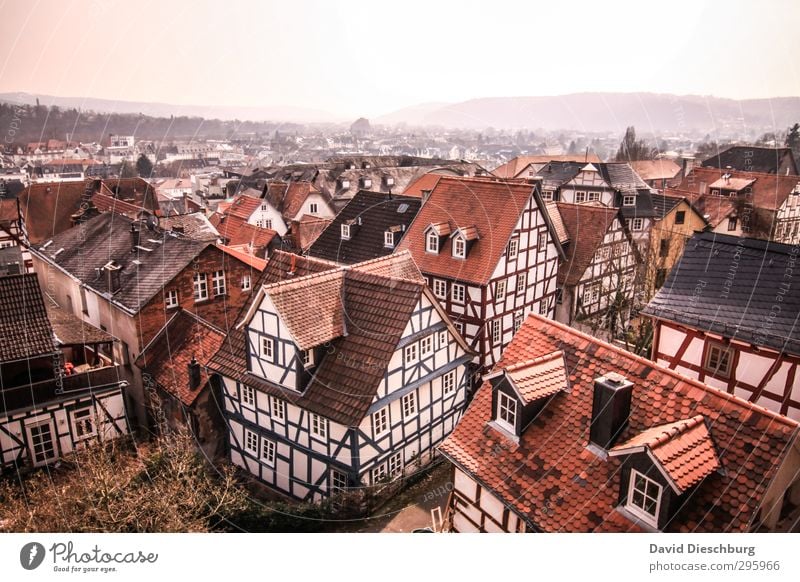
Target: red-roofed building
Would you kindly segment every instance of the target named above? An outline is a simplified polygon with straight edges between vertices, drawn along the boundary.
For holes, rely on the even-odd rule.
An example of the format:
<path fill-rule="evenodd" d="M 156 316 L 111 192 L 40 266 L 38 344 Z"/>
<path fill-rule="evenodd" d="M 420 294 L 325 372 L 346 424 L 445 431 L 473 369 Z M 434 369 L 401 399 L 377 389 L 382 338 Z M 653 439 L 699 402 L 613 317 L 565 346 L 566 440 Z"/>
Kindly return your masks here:
<path fill-rule="evenodd" d="M 798 423 L 705 385 L 562 324 L 533 315 L 526 320 L 492 375 L 487 377 L 456 429 L 438 449 L 453 464 L 453 491 L 445 513 L 445 529 L 456 532 L 720 532 L 787 531 L 794 525 L 786 513 L 800 501 Z M 524 395 L 515 376 L 523 374 L 527 385 L 537 384 Z"/>
<path fill-rule="evenodd" d="M 539 183 L 510 182 L 487 178 L 458 178 L 441 176 L 397 248 L 410 251 L 432 290 L 477 356 L 474 363 L 483 371 L 491 368 L 515 333 L 525 316 L 533 311 L 548 316 L 554 316 L 558 264 L 563 255 L 557 234 L 539 194 Z"/>

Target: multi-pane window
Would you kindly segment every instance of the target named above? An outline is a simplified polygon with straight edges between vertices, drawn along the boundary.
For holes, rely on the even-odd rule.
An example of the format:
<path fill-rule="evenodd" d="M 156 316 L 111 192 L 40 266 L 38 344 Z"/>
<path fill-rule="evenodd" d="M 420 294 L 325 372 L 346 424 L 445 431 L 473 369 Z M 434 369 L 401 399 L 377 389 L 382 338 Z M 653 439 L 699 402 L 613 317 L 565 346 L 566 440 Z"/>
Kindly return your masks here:
<path fill-rule="evenodd" d="M 656 525 L 662 490 L 662 486 L 632 468 L 628 497 L 628 508 L 633 510 L 636 514 L 640 515 L 649 521 L 652 525 Z"/>
<path fill-rule="evenodd" d="M 541 302 L 540 300 L 538 311 L 539 315 L 547 315 L 548 309 L 548 305 L 546 300 L 542 300 Z"/>
<path fill-rule="evenodd" d="M 251 289 L 251 275 L 247 274 L 242 276 L 242 283 L 241 287 L 243 291 L 246 291 Z"/>
<path fill-rule="evenodd" d="M 311 429 L 311 434 L 318 437 L 323 438 L 327 438 L 328 427 L 327 423 L 328 423 L 327 419 L 316 414 L 311 413 L 310 417 Z"/>
<path fill-rule="evenodd" d="M 334 493 L 345 491 L 348 488 L 349 484 L 347 475 L 343 472 L 332 469 L 330 473 L 331 492 Z"/>
<path fill-rule="evenodd" d="M 592 283 L 594 284 L 589 284 L 584 287 L 583 297 L 583 301 L 584 305 L 594 303 L 599 300 L 600 291 L 600 287 L 599 283 Z"/>
<path fill-rule="evenodd" d="M 594 191 L 592 191 L 587 193 L 587 199 L 589 202 L 598 201 L 600 200 L 600 192 Z"/>
<path fill-rule="evenodd" d="M 465 299 L 465 286 L 462 284 L 453 283 L 452 288 L 452 300 L 457 303 L 464 303 Z"/>
<path fill-rule="evenodd" d="M 372 414 L 372 420 L 373 432 L 375 436 L 380 435 L 384 433 L 388 430 L 388 412 L 386 407 L 385 407 L 377 411 Z"/>
<path fill-rule="evenodd" d="M 258 435 L 252 431 L 248 429 L 244 429 L 244 446 L 246 451 L 256 455 L 258 454 Z"/>
<path fill-rule="evenodd" d="M 523 313 L 522 311 L 518 311 L 514 313 L 513 319 L 514 333 L 516 333 L 520 328 L 524 320 Z"/>
<path fill-rule="evenodd" d="M 309 211 L 311 214 L 315 214 L 318 213 L 318 204 L 316 203 L 310 203 L 309 207 Z"/>
<path fill-rule="evenodd" d="M 248 406 L 255 406 L 255 390 L 253 387 L 245 385 L 241 385 L 241 397 L 242 403 Z"/>
<path fill-rule="evenodd" d="M 72 415 L 73 429 L 75 440 L 81 440 L 95 435 L 96 433 L 94 415 L 91 408 L 83 408 L 85 409 L 75 410 Z"/>
<path fill-rule="evenodd" d="M 393 478 L 401 475 L 403 470 L 402 451 L 396 453 L 389 458 L 388 463 L 388 471 L 389 475 Z"/>
<path fill-rule="evenodd" d="M 416 343 L 413 343 L 405 347 L 404 352 L 404 363 L 408 364 L 416 362 L 418 359 L 418 347 Z"/>
<path fill-rule="evenodd" d="M 496 283 L 495 300 L 500 301 L 505 298 L 506 290 L 506 280 L 501 280 Z"/>
<path fill-rule="evenodd" d="M 271 400 L 272 413 L 271 415 L 273 419 L 283 421 L 285 418 L 286 413 L 285 408 L 285 401 L 280 399 L 276 397 L 272 397 Z"/>
<path fill-rule="evenodd" d="M 214 272 L 212 276 L 212 289 L 215 296 L 225 295 L 226 291 L 226 284 L 224 271 L 220 270 Z"/>
<path fill-rule="evenodd" d="M 273 346 L 273 339 L 269 337 L 261 337 L 261 354 L 265 359 L 272 360 L 274 351 Z"/>
<path fill-rule="evenodd" d="M 519 240 L 516 238 L 509 240 L 507 252 L 507 259 L 511 260 L 515 259 L 518 255 L 519 244 Z"/>
<path fill-rule="evenodd" d="M 389 248 L 393 248 L 394 246 L 394 235 L 393 233 L 389 231 L 385 231 L 384 234 L 384 246 Z"/>
<path fill-rule="evenodd" d="M 586 201 L 586 192 L 582 191 L 579 191 L 575 193 L 575 202 L 578 203 L 582 203 Z"/>
<path fill-rule="evenodd" d="M 463 336 L 464 332 L 464 324 L 461 322 L 454 322 L 454 326 L 458 333 Z"/>
<path fill-rule="evenodd" d="M 208 299 L 208 292 L 206 274 L 204 273 L 195 273 L 193 277 L 193 295 L 195 301 L 202 301 Z"/>
<path fill-rule="evenodd" d="M 547 247 L 547 231 L 541 231 L 538 236 L 538 252 L 544 252 Z"/>
<path fill-rule="evenodd" d="M 439 253 L 439 235 L 434 231 L 432 230 L 427 233 L 426 239 L 426 251 L 433 253 Z"/>
<path fill-rule="evenodd" d="M 644 219 L 642 218 L 634 218 L 632 222 L 632 230 L 635 231 L 639 231 L 643 230 L 644 226 Z"/>
<path fill-rule="evenodd" d="M 387 479 L 387 467 L 385 463 L 384 463 L 372 469 L 372 479 L 373 485 L 384 481 Z"/>
<path fill-rule="evenodd" d="M 542 193 L 542 199 L 545 201 L 549 201 L 553 200 L 553 191 L 547 190 L 543 190 Z"/>
<path fill-rule="evenodd" d="M 627 195 L 623 196 L 623 206 L 635 206 L 636 197 L 633 195 Z"/>
<path fill-rule="evenodd" d="M 304 368 L 308 368 L 314 366 L 314 354 L 312 350 L 303 350 L 299 353 L 301 353 L 301 359 L 303 363 Z"/>
<path fill-rule="evenodd" d="M 434 294 L 437 298 L 442 299 L 446 299 L 447 295 L 447 284 L 445 280 L 437 279 L 433 279 L 433 288 Z"/>
<path fill-rule="evenodd" d="M 450 394 L 455 391 L 456 374 L 455 370 L 452 370 L 443 375 L 442 379 L 443 393 L 446 395 Z"/>
<path fill-rule="evenodd" d="M 458 235 L 453 242 L 453 249 L 452 253 L 454 257 L 459 258 L 464 258 L 466 254 L 466 243 L 465 239 Z"/>
<path fill-rule="evenodd" d="M 417 413 L 417 407 L 416 392 L 410 392 L 402 397 L 402 406 L 404 418 L 411 417 Z"/>
<path fill-rule="evenodd" d="M 440 349 L 446 347 L 448 342 L 447 341 L 447 332 L 445 331 L 440 331 L 438 334 L 438 346 Z"/>
<path fill-rule="evenodd" d="M 166 299 L 165 303 L 167 308 L 174 308 L 179 306 L 178 291 L 174 289 L 167 291 Z"/>
<path fill-rule="evenodd" d="M 269 466 L 274 466 L 275 462 L 276 446 L 275 442 L 268 439 L 262 439 L 262 452 L 261 456 L 263 461 Z"/>
<path fill-rule="evenodd" d="M 420 356 L 424 357 L 428 356 L 433 353 L 433 334 L 428 336 L 424 337 L 420 340 Z"/>
<path fill-rule="evenodd" d="M 527 273 L 523 272 L 517 276 L 516 291 L 518 293 L 524 293 L 526 289 L 527 283 Z"/>
<path fill-rule="evenodd" d="M 728 222 L 728 225 L 727 230 L 730 231 L 735 231 L 737 226 L 737 219 L 735 218 L 730 218 Z"/>
<path fill-rule="evenodd" d="M 492 344 L 499 344 L 501 339 L 501 319 L 494 319 L 489 322 L 491 338 Z"/>
<path fill-rule="evenodd" d="M 350 226 L 351 225 L 343 224 L 341 226 L 341 238 L 345 240 L 349 240 L 351 235 Z"/>
<path fill-rule="evenodd" d="M 706 360 L 706 369 L 716 375 L 728 376 L 730 372 L 730 368 L 732 357 L 732 349 L 719 344 L 709 344 Z"/>
<path fill-rule="evenodd" d="M 685 218 L 686 212 L 684 211 L 677 211 L 675 217 L 675 224 L 684 224 L 685 222 Z"/>
<path fill-rule="evenodd" d="M 516 425 L 517 403 L 515 400 L 503 392 L 497 392 L 497 413 L 496 418 L 499 423 L 514 432 L 516 431 Z"/>

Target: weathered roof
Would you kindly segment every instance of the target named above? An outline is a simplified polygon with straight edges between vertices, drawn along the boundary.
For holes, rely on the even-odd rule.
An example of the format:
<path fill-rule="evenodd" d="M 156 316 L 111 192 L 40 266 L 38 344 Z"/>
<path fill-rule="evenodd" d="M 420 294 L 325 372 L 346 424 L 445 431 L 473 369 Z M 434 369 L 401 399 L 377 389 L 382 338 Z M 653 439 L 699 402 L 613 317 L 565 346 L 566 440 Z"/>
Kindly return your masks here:
<path fill-rule="evenodd" d="M 421 198 L 426 191 L 431 192 L 443 175 L 430 172 L 422 175 L 407 186 L 403 192 L 403 195 Z"/>
<path fill-rule="evenodd" d="M 785 275 L 797 259 L 796 247 L 770 242 L 705 232 L 695 234 L 686 244 L 683 255 L 671 271 L 664 285 L 643 310 L 644 314 L 750 343 L 762 344 L 782 352 L 800 355 L 800 295 L 788 285 Z M 774 310 L 775 301 L 780 301 L 780 310 Z"/>
<path fill-rule="evenodd" d="M 562 352 L 558 350 L 550 354 L 512 364 L 505 368 L 505 372 L 525 404 L 544 399 L 558 392 L 569 388 L 568 373 Z"/>
<path fill-rule="evenodd" d="M 791 156 L 791 173 L 797 175 L 797 167 L 791 149 L 786 147 L 773 148 L 747 145 L 745 146 L 732 146 L 716 155 L 710 157 L 702 162 L 702 166 L 716 168 L 724 170 L 729 167 L 735 170 L 741 171 L 777 174 L 779 170 L 784 157 Z"/>
<path fill-rule="evenodd" d="M 668 159 L 660 159 L 656 160 L 652 160 L 632 161 L 628 162 L 635 172 L 645 181 L 654 180 L 673 179 L 680 173 L 681 167 L 673 161 Z"/>
<path fill-rule="evenodd" d="M 391 226 L 401 226 L 406 230 L 417 214 L 421 205 L 421 199 L 403 196 L 394 196 L 361 190 L 355 195 L 311 246 L 308 252 L 311 256 L 344 264 L 352 264 L 391 254 L 395 248 L 385 246 L 385 233 Z M 353 220 L 357 227 L 352 227 L 350 239 L 344 241 L 341 236 L 341 225 Z"/>
<path fill-rule="evenodd" d="M 725 471 L 713 471 L 687 496 L 664 530 L 670 532 L 746 532 L 754 522 L 766 492 L 797 435 L 798 423 L 767 410 L 712 388 L 562 324 L 531 314 L 505 351 L 497 369 L 563 350 L 570 376 L 570 391 L 557 393 L 535 420 L 523 430 L 517 445 L 487 423 L 492 419 L 491 382 L 484 382 L 456 429 L 439 448 L 445 455 L 536 528 L 548 532 L 640 531 L 640 527 L 618 512 L 621 459 L 614 457 L 603 460 L 587 449 L 595 379 L 609 371 L 618 371 L 634 383 L 629 424 L 620 438 L 620 443 L 653 428 L 703 415 Z"/>
<path fill-rule="evenodd" d="M 568 236 L 569 242 L 564 248 L 566 259 L 559 266 L 557 279 L 560 285 L 572 286 L 577 285 L 593 258 L 615 218 L 619 218 L 619 210 L 600 205 L 586 204 L 572 204 L 559 202 L 555 205 Z"/>
<path fill-rule="evenodd" d="M 597 155 L 593 153 L 588 155 L 584 154 L 550 155 L 525 155 L 516 157 L 496 168 L 491 172 L 496 176 L 500 178 L 516 178 L 529 164 L 546 164 L 550 162 L 570 162 L 586 164 L 588 162 L 599 162 L 601 161 Z"/>
<path fill-rule="evenodd" d="M 89 344 L 108 343 L 115 341 L 114 335 L 102 330 L 79 318 L 69 311 L 62 308 L 49 297 L 46 303 L 47 314 L 53 330 L 57 344 L 61 346 L 73 346 Z"/>
<path fill-rule="evenodd" d="M 159 227 L 165 230 L 170 231 L 177 232 L 191 239 L 203 241 L 215 241 L 220 238 L 220 234 L 217 230 L 211 223 L 204 213 L 200 212 L 194 212 L 187 214 L 182 214 L 170 216 L 166 216 L 159 219 Z"/>
<path fill-rule="evenodd" d="M 19 196 L 20 210 L 24 217 L 29 240 L 33 244 L 42 242 L 72 227 L 72 215 L 78 211 L 85 191 L 92 184 L 81 181 L 79 182 L 39 183 L 28 186 Z"/>
<path fill-rule="evenodd" d="M 48 316 L 36 273 L 0 277 L 0 362 L 8 362 L 52 354 L 57 351 L 52 328 Z"/>
<path fill-rule="evenodd" d="M 216 213 L 210 218 L 210 223 L 229 246 L 247 245 L 252 249 L 254 254 L 263 256 L 267 249 L 279 235 L 275 230 L 260 227 L 247 223 L 246 219 L 233 215 L 221 215 Z"/>

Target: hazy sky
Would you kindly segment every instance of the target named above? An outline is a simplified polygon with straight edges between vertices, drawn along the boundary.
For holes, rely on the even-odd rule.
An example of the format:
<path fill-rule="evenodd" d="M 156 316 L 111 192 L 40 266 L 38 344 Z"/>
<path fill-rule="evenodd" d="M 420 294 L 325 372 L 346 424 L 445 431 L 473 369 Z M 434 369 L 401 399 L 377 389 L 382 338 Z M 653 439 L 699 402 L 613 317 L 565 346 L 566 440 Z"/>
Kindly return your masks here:
<path fill-rule="evenodd" d="M 556 0 L 548 2 L 401 0 L 339 1 L 296 0 L 248 2 L 234 0 L 208 1 L 0 0 L 0 92 L 21 91 L 58 95 L 205 105 L 293 105 L 323 110 L 347 116 L 373 116 L 413 104 L 491 96 L 551 95 L 587 91 L 642 91 L 703 94 L 738 98 L 800 95 L 800 2 L 793 0 L 768 2 L 718 1 L 633 2 Z"/>

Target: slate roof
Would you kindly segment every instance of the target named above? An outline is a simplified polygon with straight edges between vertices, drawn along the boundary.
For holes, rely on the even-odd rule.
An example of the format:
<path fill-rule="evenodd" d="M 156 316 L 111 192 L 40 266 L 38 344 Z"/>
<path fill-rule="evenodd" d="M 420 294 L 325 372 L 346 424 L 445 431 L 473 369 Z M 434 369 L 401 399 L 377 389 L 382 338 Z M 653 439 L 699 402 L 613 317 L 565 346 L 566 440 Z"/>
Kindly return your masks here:
<path fill-rule="evenodd" d="M 224 332 L 205 320 L 183 309 L 179 309 L 161 330 L 141 352 L 135 363 L 138 367 L 152 375 L 159 386 L 178 399 L 186 406 L 192 406 L 208 382 L 209 375 L 204 365 L 220 348 L 225 338 Z M 201 380 L 198 389 L 190 389 L 188 366 L 193 357 L 201 364 L 200 370 Z"/>
<path fill-rule="evenodd" d="M 645 308 L 643 314 L 749 343 L 762 344 L 782 352 L 800 355 L 800 295 L 786 277 L 797 258 L 797 247 L 753 239 L 749 239 L 707 232 L 696 233 L 686 244 L 683 255 L 671 271 L 664 285 Z M 780 310 L 776 313 L 773 307 L 780 300 Z"/>
<path fill-rule="evenodd" d="M 703 161 L 701 166 L 722 169 L 731 168 L 735 170 L 773 174 L 778 173 L 783 157 L 792 156 L 790 165 L 793 174 L 797 175 L 797 167 L 791 149 L 786 147 L 776 148 L 753 146 L 733 146 Z"/>
<path fill-rule="evenodd" d="M 159 219 L 159 227 L 167 231 L 177 232 L 185 236 L 194 240 L 215 242 L 220 238 L 220 234 L 203 212 L 193 212 L 188 214 L 183 214 L 171 216 L 166 216 Z"/>
<path fill-rule="evenodd" d="M 34 245 L 33 250 L 98 293 L 109 295 L 108 282 L 105 274 L 96 272 L 112 260 L 123 267 L 120 271 L 120 289 L 112 295 L 114 301 L 133 313 L 137 312 L 203 250 L 212 243 L 181 238 L 143 228 L 140 237 L 140 245 L 151 250 L 132 252 L 131 219 L 117 213 L 103 213 L 54 237 L 43 245 Z"/>
<path fill-rule="evenodd" d="M 647 429 L 611 449 L 609 456 L 620 456 L 641 450 L 647 450 L 658 460 L 662 469 L 673 483 L 677 493 L 681 494 L 699 483 L 705 478 L 721 468 L 720 460 L 715 450 L 715 445 L 702 414 L 688 419 L 684 419 Z"/>
<path fill-rule="evenodd" d="M 600 205 L 586 204 L 572 204 L 558 202 L 556 206 L 570 242 L 563 247 L 567 259 L 559 265 L 557 278 L 559 285 L 573 286 L 578 284 L 595 255 L 614 219 L 619 217 L 619 210 Z M 551 211 L 553 206 L 548 206 Z"/>
<path fill-rule="evenodd" d="M 526 155 L 518 156 L 499 166 L 492 171 L 494 175 L 500 178 L 516 178 L 529 164 L 546 164 L 550 162 L 568 162 L 581 163 L 582 166 L 588 163 L 598 163 L 601 161 L 597 155 L 593 153 L 588 155 L 584 154 L 550 155 Z"/>
<path fill-rule="evenodd" d="M 657 220 L 662 219 L 686 197 L 680 196 L 674 196 L 666 194 L 652 193 L 650 197 L 653 208 L 654 216 Z"/>
<path fill-rule="evenodd" d="M 442 177 L 423 206 L 398 247 L 399 250 L 410 250 L 421 272 L 482 285 L 488 282 L 506 247 L 518 220 L 534 191 L 534 186 L 526 183 L 483 179 L 473 179 Z M 437 255 L 425 251 L 425 232 L 431 224 L 441 224 L 447 227 L 443 232 L 454 232 L 457 228 L 476 227 L 479 238 L 471 245 L 465 260 L 452 257 L 452 238 L 448 237 L 443 240 Z M 544 204 L 539 200 L 540 210 L 544 213 Z"/>
<path fill-rule="evenodd" d="M 629 424 L 618 441 L 623 442 L 652 428 L 702 415 L 706 420 L 724 470 L 711 473 L 691 492 L 664 530 L 668 532 L 748 532 L 774 476 L 798 436 L 797 422 L 705 385 L 562 324 L 531 314 L 505 351 L 497 369 L 563 350 L 570 377 L 570 391 L 558 393 L 520 436 L 518 445 L 487 424 L 491 417 L 491 383 L 485 381 L 456 428 L 439 449 L 445 456 L 491 490 L 501 501 L 540 530 L 547 532 L 640 531 L 640 527 L 618 512 L 621 461 L 617 456 L 603 460 L 587 449 L 595 379 L 611 370 L 620 372 L 634 383 Z"/>
<path fill-rule="evenodd" d="M 57 352 L 52 326 L 49 319 L 36 273 L 0 277 L 0 362 L 10 362 L 52 354 Z"/>
<path fill-rule="evenodd" d="M 407 229 L 420 209 L 422 199 L 404 196 L 394 196 L 361 190 L 354 196 L 310 247 L 308 254 L 315 257 L 344 264 L 352 264 L 391 254 L 396 249 L 384 246 L 384 234 L 391 226 L 401 226 Z M 361 224 L 351 229 L 351 237 L 348 241 L 341 238 L 341 225 L 347 221 L 360 220 Z"/>

